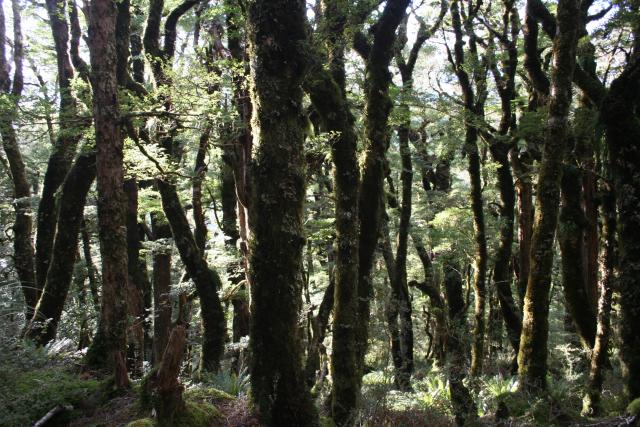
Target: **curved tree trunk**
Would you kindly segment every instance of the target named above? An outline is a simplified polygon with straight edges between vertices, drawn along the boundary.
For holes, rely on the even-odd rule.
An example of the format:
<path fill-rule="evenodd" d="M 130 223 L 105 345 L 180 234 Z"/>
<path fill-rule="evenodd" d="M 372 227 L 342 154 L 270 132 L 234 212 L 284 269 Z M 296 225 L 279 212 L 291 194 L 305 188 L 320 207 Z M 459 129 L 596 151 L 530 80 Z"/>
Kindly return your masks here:
<path fill-rule="evenodd" d="M 9 103 L 8 110 L 0 112 L 0 133 L 2 137 L 2 143 L 7 159 L 13 185 L 13 202 L 15 213 L 15 219 L 13 227 L 14 249 L 14 263 L 25 301 L 25 318 L 27 322 L 31 319 L 39 296 L 36 288 L 34 258 L 34 249 L 32 241 L 32 231 L 33 225 L 31 203 L 31 191 L 24 162 L 13 123 L 17 112 L 18 102 L 24 85 L 23 78 L 23 48 L 20 9 L 17 0 L 12 0 L 13 22 L 13 56 L 15 68 L 12 85 L 9 75 L 9 65 L 6 60 L 5 53 L 5 47 L 6 33 L 4 11 L 0 9 L 0 92 L 13 98 L 13 104 Z"/>
<path fill-rule="evenodd" d="M 79 155 L 62 187 L 59 204 L 57 231 L 46 279 L 46 284 L 36 307 L 34 315 L 25 332 L 25 336 L 36 341 L 40 345 L 44 345 L 54 339 L 72 279 L 73 267 L 77 251 L 78 235 L 83 220 L 84 210 L 87 195 L 96 175 L 96 154 L 93 150 Z"/>
<path fill-rule="evenodd" d="M 187 218 L 179 199 L 175 185 L 157 178 L 156 183 L 162 199 L 163 210 L 171 227 L 172 233 L 182 261 L 186 268 L 188 274 L 195 284 L 200 299 L 203 327 L 203 335 L 201 369 L 214 372 L 218 370 L 224 347 L 224 339 L 226 327 L 222 306 L 217 292 L 222 286 L 220 278 L 215 270 L 209 268 L 203 254 L 198 248 Z"/>
<path fill-rule="evenodd" d="M 562 164 L 567 144 L 567 123 L 571 97 L 571 93 L 577 41 L 577 28 L 579 17 L 579 3 L 575 0 L 560 0 L 558 7 L 558 32 L 554 39 L 553 56 L 552 87 L 543 154 L 538 180 L 535 218 L 531 252 L 531 266 L 525 298 L 523 327 L 518 358 L 520 387 L 525 390 L 537 390 L 546 388 L 548 335 L 548 303 L 553 255 L 553 246 L 558 217 L 560 179 L 562 175 Z"/>
<path fill-rule="evenodd" d="M 389 144 L 390 133 L 388 121 L 392 106 L 389 91 L 391 77 L 388 68 L 394 53 L 395 33 L 404 16 L 409 2 L 405 0 L 389 0 L 376 25 L 372 45 L 369 50 L 366 62 L 365 81 L 365 156 L 359 196 L 359 214 L 360 228 L 358 247 L 358 283 L 357 288 L 358 300 L 356 334 L 356 358 L 357 378 L 360 383 L 364 370 L 364 360 L 368 346 L 370 310 L 370 302 L 373 297 L 373 289 L 371 275 L 380 229 L 384 190 L 383 186 L 386 155 Z"/>
<path fill-rule="evenodd" d="M 36 271 L 36 286 L 39 296 L 46 282 L 56 231 L 56 204 L 55 195 L 70 169 L 82 131 L 82 130 L 91 123 L 77 120 L 77 102 L 73 95 L 71 83 L 74 76 L 74 72 L 69 53 L 69 27 L 65 17 L 66 0 L 46 0 L 46 6 L 55 46 L 58 69 L 58 82 L 60 95 L 59 118 L 60 125 L 53 150 L 48 162 L 44 178 L 42 194 L 38 208 L 37 223 L 35 267 Z"/>

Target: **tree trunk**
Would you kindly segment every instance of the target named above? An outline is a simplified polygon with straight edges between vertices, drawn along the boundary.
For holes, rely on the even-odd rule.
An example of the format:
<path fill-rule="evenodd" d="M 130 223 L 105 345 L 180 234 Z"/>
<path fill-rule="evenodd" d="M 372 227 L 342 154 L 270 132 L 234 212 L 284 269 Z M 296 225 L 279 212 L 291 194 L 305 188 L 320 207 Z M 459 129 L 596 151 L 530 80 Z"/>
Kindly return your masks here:
<path fill-rule="evenodd" d="M 79 155 L 74 165 L 69 172 L 61 191 L 56 238 L 52 249 L 51 260 L 47 274 L 45 286 L 35 310 L 34 316 L 25 331 L 25 336 L 33 340 L 40 345 L 45 345 L 55 338 L 56 333 L 72 279 L 73 267 L 77 251 L 78 237 L 83 218 L 87 194 L 95 178 L 96 170 L 96 154 L 93 150 Z"/>
<path fill-rule="evenodd" d="M 553 256 L 553 244 L 558 219 L 559 189 L 562 172 L 562 164 L 567 144 L 567 122 L 571 99 L 572 80 L 575 62 L 579 13 L 579 3 L 575 0 L 560 0 L 558 7 L 558 31 L 554 39 L 553 52 L 552 88 L 542 161 L 539 174 L 531 252 L 531 266 L 525 298 L 523 327 L 518 358 L 520 386 L 523 390 L 537 390 L 546 388 L 548 333 L 549 294 Z"/>
<path fill-rule="evenodd" d="M 464 43 L 463 22 L 461 21 L 459 0 L 455 0 L 451 4 L 450 8 L 455 38 L 453 65 L 462 91 L 464 107 L 465 121 L 465 134 L 464 153 L 468 159 L 468 171 L 470 180 L 471 206 L 474 224 L 475 252 L 474 279 L 475 298 L 474 323 L 471 368 L 471 375 L 476 376 L 482 373 L 484 353 L 486 280 L 487 258 L 488 258 L 483 207 L 480 154 L 478 148 L 478 129 L 473 123 L 474 115 L 484 116 L 481 98 L 482 82 L 484 78 L 480 76 L 477 70 L 478 65 L 472 65 L 473 75 L 478 91 L 475 95 L 470 76 L 464 68 L 468 66 L 464 58 Z M 469 42 L 471 62 L 478 64 L 476 37 L 472 30 L 471 16 L 466 16 L 464 24 Z"/>
<path fill-rule="evenodd" d="M 562 258 L 563 287 L 567 308 L 584 348 L 589 350 L 593 347 L 596 334 L 596 314 L 591 305 L 591 301 L 588 292 L 585 259 L 584 253 L 587 249 L 584 244 L 586 221 L 581 205 L 582 187 L 582 175 L 574 164 L 564 165 L 561 183 L 561 202 L 558 233 L 558 240 L 561 248 Z"/>
<path fill-rule="evenodd" d="M 305 121 L 303 116 L 301 84 L 306 66 L 303 45 L 306 39 L 305 1 L 299 0 L 258 0 L 250 4 L 248 16 L 248 32 L 250 43 L 254 142 L 254 164 L 252 170 L 252 196 L 250 206 L 250 221 L 252 229 L 250 252 L 250 277 L 252 297 L 251 347 L 252 351 L 251 376 L 253 400 L 262 422 L 268 426 L 291 425 L 318 425 L 317 414 L 305 383 L 301 363 L 302 359 L 301 329 L 299 323 L 302 285 L 303 209 L 305 190 L 305 162 L 303 151 Z"/>
<path fill-rule="evenodd" d="M 31 319 L 39 296 L 36 288 L 34 258 L 34 248 L 32 242 L 32 233 L 31 192 L 26 169 L 20 149 L 13 123 L 17 112 L 18 103 L 24 85 L 22 63 L 24 56 L 22 38 L 20 8 L 16 0 L 12 0 L 13 20 L 13 56 L 15 68 L 12 86 L 9 74 L 9 65 L 6 61 L 5 52 L 5 45 L 6 35 L 4 11 L 0 11 L 0 91 L 13 99 L 13 103 L 9 103 L 7 111 L 2 111 L 0 115 L 0 132 L 3 146 L 7 159 L 13 186 L 13 202 L 15 213 L 15 220 L 13 226 L 14 252 L 13 260 L 24 297 L 25 301 L 25 318 L 27 322 Z"/>
<path fill-rule="evenodd" d="M 201 369 L 208 371 L 215 372 L 219 369 L 220 360 L 224 349 L 224 339 L 226 327 L 222 306 L 217 292 L 222 286 L 220 278 L 215 270 L 209 268 L 203 254 L 198 248 L 187 218 L 179 199 L 175 185 L 158 178 L 156 182 L 158 190 L 161 196 L 163 209 L 171 228 L 172 235 L 188 274 L 195 284 L 200 299 L 203 327 L 203 335 Z"/>
<path fill-rule="evenodd" d="M 466 306 L 462 292 L 462 279 L 458 270 L 450 261 L 445 260 L 444 269 L 444 287 L 448 305 L 449 331 L 447 345 L 449 388 L 451 396 L 451 400 L 456 420 L 457 426 L 473 425 L 478 414 L 472 397 L 464 382 L 468 365 L 468 359 L 466 355 L 466 347 L 464 343 L 464 334 L 467 329 L 465 310 Z"/>
<path fill-rule="evenodd" d="M 124 191 L 126 199 L 126 230 L 128 269 L 128 302 L 129 314 L 133 320 L 128 329 L 130 353 L 133 353 L 133 359 L 129 358 L 129 366 L 136 369 L 130 369 L 132 376 L 141 376 L 145 353 L 145 326 L 146 322 L 145 303 L 145 297 L 150 291 L 150 286 L 146 272 L 146 268 L 141 265 L 146 262 L 140 255 L 141 244 L 138 223 L 138 186 L 135 178 L 131 178 L 124 181 Z"/>
<path fill-rule="evenodd" d="M 372 44 L 366 62 L 365 79 L 365 157 L 359 195 L 359 214 L 360 228 L 358 247 L 358 278 L 357 291 L 358 299 L 356 333 L 356 373 L 359 383 L 364 372 L 364 360 L 368 346 L 370 310 L 370 302 L 373 297 L 373 290 L 371 274 L 380 230 L 384 191 L 383 185 L 385 164 L 390 135 L 388 121 L 392 106 L 389 91 L 391 76 L 388 68 L 394 53 L 395 33 L 405 14 L 409 1 L 405 0 L 390 0 L 386 5 L 375 27 Z"/>
<path fill-rule="evenodd" d="M 42 194 L 38 208 L 37 225 L 35 266 L 36 270 L 36 286 L 39 296 L 46 282 L 56 229 L 56 205 L 55 194 L 64 181 L 73 161 L 78 143 L 84 129 L 91 123 L 78 120 L 77 111 L 77 102 L 73 96 L 71 82 L 74 77 L 74 73 L 69 53 L 69 27 L 65 16 L 66 0 L 46 0 L 46 6 L 55 46 L 58 71 L 58 81 L 60 97 L 59 114 L 60 126 L 53 150 L 48 162 L 44 178 Z"/>
<path fill-rule="evenodd" d="M 601 396 L 603 381 L 603 372 L 607 358 L 611 331 L 610 318 L 614 280 L 615 255 L 616 211 L 615 195 L 612 188 L 607 185 L 603 185 L 603 194 L 601 206 L 601 211 L 603 219 L 602 232 L 603 246 L 600 259 L 600 279 L 599 284 L 600 292 L 598 304 L 597 332 L 591 354 L 591 359 L 587 389 L 583 402 L 583 415 L 598 416 L 602 413 Z"/>
<path fill-rule="evenodd" d="M 171 288 L 171 248 L 166 240 L 171 237 L 171 230 L 169 225 L 164 217 L 157 213 L 152 213 L 151 217 L 152 231 L 153 237 L 157 245 L 160 239 L 164 239 L 162 243 L 154 249 L 152 256 L 153 260 L 152 277 L 153 275 L 153 304 L 154 308 L 153 337 L 153 361 L 155 367 L 161 362 L 164 351 L 168 342 L 171 329 L 172 308 L 170 296 Z"/>
<path fill-rule="evenodd" d="M 634 31 L 634 51 L 621 75 L 613 81 L 601 107 L 601 120 L 605 125 L 607 146 L 609 150 L 618 212 L 619 259 L 618 288 L 620 293 L 621 323 L 620 335 L 621 341 L 620 352 L 623 363 L 623 372 L 625 380 L 625 390 L 630 401 L 640 397 L 640 324 L 640 287 L 637 282 L 640 275 L 640 215 L 640 174 L 640 148 L 637 142 L 640 138 L 640 128 L 639 119 L 636 112 L 639 104 L 637 94 L 640 89 L 640 28 L 636 27 Z"/>
<path fill-rule="evenodd" d="M 321 369 L 320 362 L 320 358 L 322 353 L 323 342 L 325 337 L 330 315 L 332 311 L 334 300 L 335 278 L 332 278 L 325 292 L 317 314 L 312 320 L 312 329 L 313 333 L 308 352 L 304 370 L 307 386 L 311 389 L 317 380 L 317 372 Z"/>
<path fill-rule="evenodd" d="M 102 267 L 103 298 L 100 324 L 103 329 L 103 335 L 110 366 L 114 374 L 114 385 L 119 389 L 128 387 L 129 381 L 125 360 L 127 316 L 127 290 L 128 270 L 125 207 L 125 198 L 123 190 L 123 138 L 120 131 L 117 72 L 116 32 L 116 6 L 109 0 L 91 0 L 89 30 L 89 45 L 92 73 L 93 103 L 93 113 L 95 125 L 98 207 L 98 218 Z"/>

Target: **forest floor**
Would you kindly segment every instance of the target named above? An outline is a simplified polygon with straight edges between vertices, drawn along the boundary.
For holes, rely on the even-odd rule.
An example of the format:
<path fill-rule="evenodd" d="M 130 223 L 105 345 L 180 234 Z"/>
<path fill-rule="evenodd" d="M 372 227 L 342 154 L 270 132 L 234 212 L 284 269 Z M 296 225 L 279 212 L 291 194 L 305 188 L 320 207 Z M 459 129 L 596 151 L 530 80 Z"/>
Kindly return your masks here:
<path fill-rule="evenodd" d="M 151 411 L 142 409 L 140 394 L 140 380 L 134 381 L 130 390 L 122 395 L 111 395 L 108 391 L 108 380 L 98 378 L 95 374 L 82 371 L 81 354 L 69 353 L 52 357 L 43 350 L 26 348 L 16 341 L 10 346 L 3 344 L 0 349 L 0 427 L 20 427 L 33 425 L 50 411 L 57 408 L 61 411 L 48 422 L 45 426 L 94 427 L 152 427 Z M 637 425 L 637 420 L 616 416 L 623 412 L 617 395 L 608 391 L 604 395 L 607 412 L 611 416 L 600 419 L 587 419 L 580 416 L 579 386 L 563 380 L 552 384 L 551 393 L 548 399 L 524 399 L 515 392 L 517 382 L 515 377 L 484 377 L 476 386 L 479 415 L 478 426 L 596 426 L 600 427 Z M 411 392 L 393 391 L 391 374 L 383 370 L 368 373 L 363 379 L 363 397 L 358 426 L 426 427 L 455 426 L 446 379 L 437 369 L 420 378 L 416 378 Z M 252 427 L 260 425 L 252 413 L 247 395 L 249 384 L 246 373 L 238 375 L 219 374 L 191 384 L 185 377 L 185 400 L 195 407 L 210 408 L 204 425 L 214 427 Z M 510 411 L 510 417 L 498 422 L 495 417 L 496 411 L 501 402 Z M 319 402 L 326 401 L 326 390 L 317 391 Z M 328 427 L 332 425 L 328 418 L 321 416 L 321 427 Z M 183 425 L 195 426 L 194 421 Z"/>

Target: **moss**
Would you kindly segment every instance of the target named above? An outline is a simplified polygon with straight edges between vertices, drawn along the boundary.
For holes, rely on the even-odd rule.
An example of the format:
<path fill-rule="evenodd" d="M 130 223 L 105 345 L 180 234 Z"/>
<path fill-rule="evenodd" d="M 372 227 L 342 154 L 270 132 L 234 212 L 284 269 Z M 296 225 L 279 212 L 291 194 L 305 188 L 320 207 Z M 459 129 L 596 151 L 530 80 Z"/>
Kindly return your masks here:
<path fill-rule="evenodd" d="M 127 424 L 126 427 L 153 427 L 156 425 L 153 419 L 149 418 L 145 418 L 137 420 L 136 420 Z"/>
<path fill-rule="evenodd" d="M 80 406 L 100 393 L 102 383 L 96 380 L 79 378 L 76 373 L 69 371 L 62 367 L 46 367 L 25 371 L 3 364 L 0 368 L 3 372 L 3 380 L 0 386 L 0 425 L 8 427 L 30 425 L 46 414 L 51 408 L 60 405 Z"/>
<path fill-rule="evenodd" d="M 640 398 L 637 398 L 631 402 L 626 408 L 626 412 L 631 415 L 640 416 Z"/>
<path fill-rule="evenodd" d="M 219 411 L 212 405 L 208 403 L 197 403 L 188 401 L 184 412 L 180 413 L 174 420 L 174 427 L 207 427 L 211 425 L 214 419 L 220 416 Z"/>
<path fill-rule="evenodd" d="M 140 384 L 140 404 L 143 409 L 150 409 L 153 405 L 151 385 L 151 382 L 155 375 L 158 369 L 157 365 L 151 369 L 143 378 Z"/>
<path fill-rule="evenodd" d="M 504 405 L 507 409 L 509 417 L 519 417 L 525 414 L 529 408 L 530 404 L 526 397 L 520 393 L 514 392 L 507 392 L 501 394 L 497 396 L 497 401 L 499 406 Z"/>
<path fill-rule="evenodd" d="M 319 427 L 335 427 L 336 425 L 332 419 L 330 417 L 320 416 L 319 419 Z"/>
<path fill-rule="evenodd" d="M 212 402 L 218 401 L 231 400 L 235 399 L 234 396 L 213 387 L 195 387 L 189 389 L 185 391 L 184 396 L 185 400 L 201 401 Z"/>

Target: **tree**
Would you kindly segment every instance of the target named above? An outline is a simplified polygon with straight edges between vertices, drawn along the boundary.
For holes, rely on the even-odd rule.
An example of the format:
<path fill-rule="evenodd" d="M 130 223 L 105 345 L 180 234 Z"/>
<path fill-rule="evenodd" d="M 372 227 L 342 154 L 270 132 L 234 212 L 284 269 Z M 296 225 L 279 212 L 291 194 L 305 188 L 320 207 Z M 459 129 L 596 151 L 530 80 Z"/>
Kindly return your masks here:
<path fill-rule="evenodd" d="M 567 143 L 567 120 L 571 99 L 573 71 L 575 67 L 575 54 L 577 42 L 577 28 L 579 16 L 578 2 L 570 0 L 560 0 L 557 13 L 558 29 L 553 42 L 553 62 L 551 92 L 543 152 L 538 181 L 534 224 L 531 251 L 531 267 L 525 297 L 523 326 L 518 357 L 519 375 L 521 379 L 521 388 L 528 390 L 537 390 L 546 388 L 548 336 L 548 302 L 553 256 L 552 250 L 558 218 L 559 188 L 562 171 L 562 162 Z"/>
<path fill-rule="evenodd" d="M 301 267 L 304 239 L 302 227 L 302 210 L 305 186 L 303 147 L 304 137 L 304 122 L 302 112 L 302 78 L 307 65 L 303 53 L 307 40 L 304 2 L 297 0 L 264 1 L 258 0 L 248 4 L 248 31 L 252 61 L 251 92 L 253 107 L 254 161 L 252 169 L 252 202 L 250 206 L 250 218 L 252 237 L 250 246 L 251 310 L 251 349 L 253 353 L 251 372 L 253 399 L 261 418 L 266 425 L 318 425 L 317 416 L 302 374 L 302 357 L 301 334 L 298 322 L 301 300 Z"/>
<path fill-rule="evenodd" d="M 123 138 L 121 134 L 118 94 L 116 36 L 116 21 L 117 11 L 115 6 L 110 0 L 92 0 L 90 8 L 89 31 L 89 47 L 91 60 L 93 99 L 93 113 L 95 125 L 96 145 L 96 175 L 98 198 L 98 214 L 102 263 L 102 297 L 101 324 L 105 347 L 114 376 L 114 386 L 120 389 L 129 386 L 129 381 L 125 358 L 127 315 L 126 296 L 128 275 L 127 256 L 123 159 Z"/>

